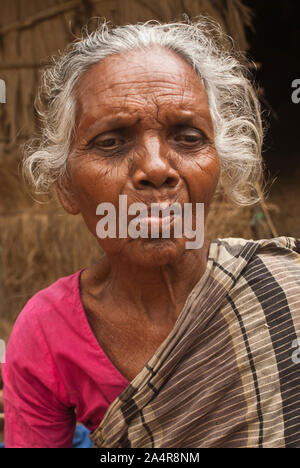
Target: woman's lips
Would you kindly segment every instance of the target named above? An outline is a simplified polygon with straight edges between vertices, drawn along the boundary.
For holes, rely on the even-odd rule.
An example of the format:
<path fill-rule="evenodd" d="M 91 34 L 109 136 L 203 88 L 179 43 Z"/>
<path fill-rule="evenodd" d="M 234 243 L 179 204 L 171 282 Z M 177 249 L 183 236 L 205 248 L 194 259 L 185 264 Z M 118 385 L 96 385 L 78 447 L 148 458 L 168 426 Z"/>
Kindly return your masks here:
<path fill-rule="evenodd" d="M 163 217 L 157 216 L 149 216 L 141 218 L 139 220 L 140 229 L 143 230 L 151 235 L 151 231 L 155 232 L 162 233 L 163 229 L 167 229 L 169 225 L 170 229 L 174 222 L 174 220 L 178 218 L 178 215 L 170 214 L 172 215 L 161 216 Z M 169 233 L 168 229 L 166 232 Z"/>

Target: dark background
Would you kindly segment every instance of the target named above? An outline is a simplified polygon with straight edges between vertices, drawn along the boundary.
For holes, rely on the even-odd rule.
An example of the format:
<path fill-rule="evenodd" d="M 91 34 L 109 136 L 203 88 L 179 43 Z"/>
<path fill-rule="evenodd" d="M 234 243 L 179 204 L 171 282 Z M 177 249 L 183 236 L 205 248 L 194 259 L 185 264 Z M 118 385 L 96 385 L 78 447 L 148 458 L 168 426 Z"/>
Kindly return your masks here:
<path fill-rule="evenodd" d="M 287 177 L 294 177 L 296 172 L 300 171 L 300 153 L 299 149 L 300 127 L 300 104 L 294 104 L 291 99 L 292 89 L 291 84 L 294 79 L 300 79 L 300 0 L 248 0 L 244 2 L 254 10 L 254 33 L 248 30 L 248 37 L 251 47 L 248 56 L 255 61 L 261 63 L 261 68 L 255 73 L 259 84 L 264 88 L 265 98 L 270 107 L 263 107 L 272 112 L 268 119 L 269 123 L 269 129 L 266 135 L 264 149 L 264 157 L 266 161 L 267 167 L 271 174 Z"/>

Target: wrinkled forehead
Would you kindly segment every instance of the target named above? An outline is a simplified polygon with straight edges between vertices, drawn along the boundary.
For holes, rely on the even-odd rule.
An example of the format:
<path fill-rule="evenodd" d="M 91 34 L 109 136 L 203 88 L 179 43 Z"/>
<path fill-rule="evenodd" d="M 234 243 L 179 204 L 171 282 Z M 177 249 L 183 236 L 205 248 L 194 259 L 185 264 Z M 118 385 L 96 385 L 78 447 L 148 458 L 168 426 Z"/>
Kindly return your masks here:
<path fill-rule="evenodd" d="M 79 127 L 83 122 L 88 122 L 100 118 L 108 113 L 124 113 L 136 114 L 147 109 L 150 118 L 150 113 L 158 113 L 162 118 L 166 114 L 177 111 L 201 113 L 204 118 L 210 119 L 206 90 L 201 80 L 190 64 L 174 52 L 160 47 L 145 50 L 136 50 L 108 57 L 88 69 L 78 82 L 75 93 L 77 102 L 77 122 Z"/>

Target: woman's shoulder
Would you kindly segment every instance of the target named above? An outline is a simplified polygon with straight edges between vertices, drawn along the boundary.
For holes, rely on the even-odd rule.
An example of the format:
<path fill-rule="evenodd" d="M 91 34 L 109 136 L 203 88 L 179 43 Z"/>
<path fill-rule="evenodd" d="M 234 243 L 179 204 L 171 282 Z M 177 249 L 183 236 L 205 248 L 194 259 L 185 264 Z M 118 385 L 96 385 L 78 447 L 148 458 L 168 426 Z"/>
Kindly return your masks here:
<path fill-rule="evenodd" d="M 281 284 L 283 288 L 294 287 L 300 288 L 300 240 L 292 237 L 283 236 L 274 238 L 254 240 L 250 239 L 228 237 L 213 240 L 210 256 L 214 264 L 212 272 L 214 277 L 224 284 L 228 282 L 227 288 L 236 287 L 240 284 L 249 283 L 253 286 L 261 287 L 263 283 L 270 284 L 275 282 Z"/>
<path fill-rule="evenodd" d="M 299 261 L 300 251 L 300 239 L 286 236 L 279 236 L 281 237 L 268 238 L 255 240 L 253 239 L 237 238 L 231 237 L 214 239 L 213 241 L 218 248 L 219 251 L 221 251 L 221 255 L 226 253 L 237 258 L 241 256 L 244 257 L 263 256 L 264 258 L 271 257 L 280 257 L 284 256 L 292 260 L 294 259 Z"/>
<path fill-rule="evenodd" d="M 82 269 L 75 273 L 65 276 L 59 278 L 48 286 L 39 291 L 32 296 L 25 305 L 21 313 L 24 311 L 35 311 L 40 310 L 40 313 L 46 312 L 49 308 L 54 309 L 61 309 L 63 310 L 67 307 L 73 306 L 79 291 L 79 277 Z"/>
<path fill-rule="evenodd" d="M 277 284 L 281 285 L 282 289 L 286 291 L 292 287 L 292 291 L 296 287 L 299 295 L 300 291 L 300 240 L 296 238 L 284 236 L 270 239 L 264 239 L 257 241 L 258 245 L 258 248 L 253 259 L 250 263 L 253 270 L 256 266 L 257 276 L 261 271 L 261 275 L 272 277 Z"/>
<path fill-rule="evenodd" d="M 34 388 L 31 392 L 35 399 L 43 395 L 44 400 L 50 405 L 57 398 L 58 402 L 69 405 L 69 397 L 61 380 L 57 365 L 56 357 L 64 345 L 68 350 L 73 339 L 72 330 L 72 321 L 75 328 L 76 316 L 73 312 L 77 302 L 79 278 L 80 271 L 73 274 L 60 278 L 47 287 L 36 293 L 25 305 L 18 316 L 7 344 L 5 356 L 5 362 L 2 367 L 6 401 L 14 402 L 22 408 L 25 389 L 31 388 L 34 381 Z"/>
<path fill-rule="evenodd" d="M 214 262 L 215 266 L 212 272 L 214 278 L 227 292 L 225 304 L 230 303 L 230 307 L 234 307 L 240 314 L 244 316 L 256 314 L 266 316 L 270 321 L 274 319 L 277 324 L 291 321 L 299 331 L 300 293 L 300 239 L 282 236 L 269 239 L 250 240 L 238 238 L 230 238 L 218 239 L 214 253 Z"/>
<path fill-rule="evenodd" d="M 20 312 L 15 322 L 10 340 L 13 338 L 30 336 L 35 331 L 35 339 L 37 333 L 42 334 L 45 330 L 54 329 L 58 329 L 60 322 L 65 322 L 68 315 L 71 317 L 75 306 L 78 302 L 80 296 L 79 287 L 79 277 L 82 269 L 70 275 L 61 277 L 45 288 L 37 292 L 29 299 Z M 57 326 L 53 327 L 54 323 Z"/>
<path fill-rule="evenodd" d="M 293 252 L 300 256 L 300 239 L 292 237 L 285 236 L 282 236 L 269 239 L 263 239 L 255 241 L 259 244 L 259 250 L 266 252 L 277 252 L 278 254 L 286 252 L 286 253 Z"/>

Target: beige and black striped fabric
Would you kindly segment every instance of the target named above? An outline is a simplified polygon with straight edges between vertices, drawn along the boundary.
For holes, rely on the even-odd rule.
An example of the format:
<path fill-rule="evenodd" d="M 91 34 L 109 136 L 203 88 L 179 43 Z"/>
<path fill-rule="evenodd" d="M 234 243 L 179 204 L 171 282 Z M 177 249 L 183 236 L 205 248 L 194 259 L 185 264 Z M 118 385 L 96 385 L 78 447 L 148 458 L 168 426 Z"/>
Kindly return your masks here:
<path fill-rule="evenodd" d="M 100 425 L 91 437 L 95 447 L 124 448 L 251 448 L 300 448 L 300 240 L 286 237 L 255 241 L 235 238 L 215 239 L 211 242 L 206 272 L 191 292 L 172 331 L 143 369 L 108 409 Z"/>

